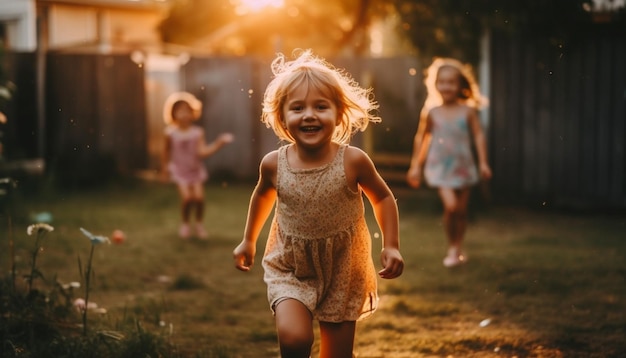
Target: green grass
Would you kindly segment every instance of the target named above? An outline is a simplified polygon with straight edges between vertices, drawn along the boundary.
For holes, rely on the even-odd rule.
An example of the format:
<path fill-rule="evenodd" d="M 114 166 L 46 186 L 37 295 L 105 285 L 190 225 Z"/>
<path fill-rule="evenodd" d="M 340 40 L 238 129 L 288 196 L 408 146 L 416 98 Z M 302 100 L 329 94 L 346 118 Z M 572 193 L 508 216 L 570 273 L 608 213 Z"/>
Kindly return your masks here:
<path fill-rule="evenodd" d="M 357 324 L 356 357 L 620 357 L 626 350 L 624 340 L 626 325 L 626 239 L 626 217 L 620 216 L 569 214 L 540 210 L 473 205 L 466 243 L 470 259 L 468 265 L 450 270 L 440 264 L 446 249 L 440 222 L 440 206 L 433 192 L 425 189 L 414 191 L 396 188 L 401 215 L 401 247 L 406 263 L 405 274 L 397 280 L 379 281 L 380 309 L 371 317 Z M 180 241 L 176 236 L 179 218 L 176 188 L 166 184 L 129 182 L 95 190 L 61 191 L 46 195 L 17 191 L 7 209 L 11 214 L 18 276 L 27 272 L 34 238 L 25 235 L 32 213 L 51 212 L 55 230 L 46 237 L 37 265 L 48 280 L 56 276 L 60 282 L 80 281 L 77 258 L 86 261 L 91 243 L 79 232 L 79 226 L 99 235 L 110 235 L 115 228 L 126 232 L 125 244 L 98 246 L 92 263 L 95 273 L 90 299 L 108 310 L 104 315 L 91 315 L 90 324 L 105 330 L 139 322 L 145 329 L 164 333 L 184 357 L 274 357 L 278 355 L 272 315 L 268 308 L 260 263 L 266 231 L 259 240 L 257 261 L 252 271 L 245 274 L 234 269 L 231 250 L 241 241 L 252 184 L 213 184 L 207 187 L 205 221 L 211 238 L 206 241 Z M 0 266 L 6 275 L 10 270 L 9 238 L 7 214 L 3 214 L 0 224 Z M 368 210 L 371 232 L 378 231 Z M 380 242 L 374 240 L 374 252 L 380 252 Z"/>

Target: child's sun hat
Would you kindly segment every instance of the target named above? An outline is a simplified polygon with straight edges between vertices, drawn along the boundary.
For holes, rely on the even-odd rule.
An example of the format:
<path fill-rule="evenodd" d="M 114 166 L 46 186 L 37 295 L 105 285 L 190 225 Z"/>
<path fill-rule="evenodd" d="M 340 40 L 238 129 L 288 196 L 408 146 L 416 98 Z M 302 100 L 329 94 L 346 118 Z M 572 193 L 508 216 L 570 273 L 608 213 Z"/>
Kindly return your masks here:
<path fill-rule="evenodd" d="M 169 125 L 174 123 L 174 120 L 172 116 L 172 110 L 175 103 L 182 101 L 187 102 L 192 109 L 194 121 L 200 118 L 202 109 L 202 103 L 192 94 L 188 92 L 180 91 L 182 92 L 175 92 L 169 95 L 164 104 L 163 113 L 163 117 L 165 124 Z"/>

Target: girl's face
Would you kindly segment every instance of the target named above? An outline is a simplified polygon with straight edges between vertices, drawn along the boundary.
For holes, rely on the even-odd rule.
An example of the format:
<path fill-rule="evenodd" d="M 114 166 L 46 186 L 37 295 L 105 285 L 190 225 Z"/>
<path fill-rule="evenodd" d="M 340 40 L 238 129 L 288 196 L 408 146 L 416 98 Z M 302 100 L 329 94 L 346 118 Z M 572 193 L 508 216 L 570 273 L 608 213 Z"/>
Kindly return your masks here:
<path fill-rule="evenodd" d="M 435 87 L 442 97 L 444 103 L 449 103 L 456 102 L 460 96 L 461 90 L 460 78 L 461 74 L 457 69 L 450 67 L 443 67 L 438 70 L 437 78 L 435 83 Z"/>
<path fill-rule="evenodd" d="M 337 106 L 333 100 L 315 87 L 304 84 L 297 87 L 289 93 L 284 104 L 282 109 L 284 125 L 289 133 L 295 141 L 296 145 L 305 148 L 318 148 L 331 142 L 336 127 L 340 122 Z"/>
<path fill-rule="evenodd" d="M 185 128 L 189 127 L 195 118 L 194 117 L 193 111 L 190 105 L 186 102 L 179 102 L 174 105 L 172 112 L 172 116 L 174 120 L 174 123 L 180 127 Z"/>

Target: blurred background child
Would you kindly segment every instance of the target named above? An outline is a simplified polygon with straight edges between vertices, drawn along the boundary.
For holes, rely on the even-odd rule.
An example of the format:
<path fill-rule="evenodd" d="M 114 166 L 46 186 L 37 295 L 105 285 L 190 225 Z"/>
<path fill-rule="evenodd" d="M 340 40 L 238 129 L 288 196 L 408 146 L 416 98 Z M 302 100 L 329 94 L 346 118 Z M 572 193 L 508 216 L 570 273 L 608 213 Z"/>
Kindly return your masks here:
<path fill-rule="evenodd" d="M 203 159 L 213 155 L 225 145 L 232 142 L 235 138 L 229 133 L 222 133 L 214 142 L 206 143 L 204 129 L 192 124 L 201 117 L 202 103 L 189 92 L 175 92 L 168 97 L 164 105 L 164 120 L 167 125 L 165 135 L 165 142 L 162 174 L 176 183 L 180 194 L 182 223 L 179 229 L 179 236 L 185 240 L 194 234 L 201 239 L 208 237 L 203 225 L 204 205 L 204 184 L 208 178 L 208 173 Z M 191 219 L 195 219 L 195 223 L 191 224 Z"/>
<path fill-rule="evenodd" d="M 469 67 L 454 59 L 446 58 L 438 58 L 428 68 L 425 79 L 428 95 L 421 113 L 419 125 L 415 138 L 411 162 L 407 175 L 407 183 L 414 188 L 419 187 L 424 165 L 424 177 L 429 186 L 437 188 L 444 209 L 443 222 L 448 244 L 448 252 L 442 263 L 448 268 L 467 262 L 467 256 L 462 249 L 467 222 L 467 211 L 470 193 L 470 187 L 478 183 L 480 178 L 487 180 L 491 178 L 492 174 L 487 158 L 486 143 L 477 110 L 487 102 L 481 95 L 477 84 Z M 478 162 L 477 169 L 471 146 L 472 138 L 475 145 Z"/>

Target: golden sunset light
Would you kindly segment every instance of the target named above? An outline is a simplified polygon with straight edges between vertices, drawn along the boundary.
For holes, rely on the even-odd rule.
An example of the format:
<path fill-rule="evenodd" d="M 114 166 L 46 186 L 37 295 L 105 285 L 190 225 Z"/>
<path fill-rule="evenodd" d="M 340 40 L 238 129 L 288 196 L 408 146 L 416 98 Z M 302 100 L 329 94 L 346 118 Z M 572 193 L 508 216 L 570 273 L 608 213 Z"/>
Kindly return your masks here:
<path fill-rule="evenodd" d="M 284 0 L 239 0 L 237 5 L 236 12 L 239 15 L 244 15 L 250 13 L 254 13 L 259 12 L 267 8 L 280 8 L 284 6 Z"/>

